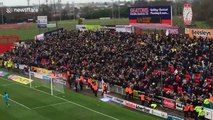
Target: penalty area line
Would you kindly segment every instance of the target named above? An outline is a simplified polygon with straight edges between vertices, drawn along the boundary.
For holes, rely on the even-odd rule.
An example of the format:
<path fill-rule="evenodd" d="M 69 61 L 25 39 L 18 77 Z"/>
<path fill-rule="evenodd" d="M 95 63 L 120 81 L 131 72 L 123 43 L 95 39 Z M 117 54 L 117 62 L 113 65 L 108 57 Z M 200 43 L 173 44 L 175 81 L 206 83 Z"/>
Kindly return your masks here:
<path fill-rule="evenodd" d="M 74 102 L 63 98 L 58 96 L 54 96 L 54 94 L 53 97 L 60 99 L 69 103 L 80 107 L 88 110 L 93 112 L 104 116 L 115 120 L 119 120 L 119 119 L 109 115 L 103 113 L 92 109 L 87 107 Z M 53 96 L 49 94 L 49 93 L 42 91 L 38 89 L 30 88 L 32 89 L 42 93 L 46 94 L 50 96 L 51 96 Z M 27 87 L 26 85 L 25 87 Z"/>
<path fill-rule="evenodd" d="M 39 107 L 30 108 L 33 110 L 40 109 L 48 107 L 55 106 L 68 103 L 69 102 L 62 102 L 58 103 L 52 104 L 41 106 L 37 106 Z"/>

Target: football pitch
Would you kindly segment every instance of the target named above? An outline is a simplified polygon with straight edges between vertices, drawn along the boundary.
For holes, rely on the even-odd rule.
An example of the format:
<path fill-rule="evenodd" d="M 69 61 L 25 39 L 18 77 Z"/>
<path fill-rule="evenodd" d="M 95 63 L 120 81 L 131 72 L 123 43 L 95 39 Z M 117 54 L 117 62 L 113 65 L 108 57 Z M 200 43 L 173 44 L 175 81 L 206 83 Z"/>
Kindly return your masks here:
<path fill-rule="evenodd" d="M 45 90 L 37 88 L 30 88 L 29 85 L 25 85 L 9 80 L 5 77 L 0 77 L 0 116 L 1 120 L 162 120 L 160 118 L 129 109 L 115 104 L 102 102 L 97 98 L 90 96 L 83 95 L 82 93 L 76 93 L 70 90 L 66 90 L 64 94 L 50 95 L 50 90 Z M 5 91 L 9 93 L 10 99 L 9 104 L 11 105 L 7 108 L 4 101 L 3 95 Z"/>
<path fill-rule="evenodd" d="M 50 30 L 52 30 L 56 28 L 46 29 L 38 29 L 36 23 L 35 23 L 30 26 L 25 26 L 18 28 L 9 28 L 3 29 L 0 25 L 0 35 L 18 35 L 22 41 L 27 40 L 35 39 L 34 38 L 35 36 L 42 33 L 47 32 Z M 84 20 L 83 24 L 88 25 L 124 25 L 122 24 L 127 25 L 128 23 L 128 18 L 122 18 L 120 19 L 114 19 L 106 20 L 92 19 L 88 19 Z M 77 20 L 64 20 L 62 21 L 58 21 L 58 27 L 60 28 L 62 27 L 68 30 L 75 30 L 75 26 L 79 23 L 78 22 Z M 185 26 L 182 19 L 178 17 L 174 17 L 173 21 L 173 25 L 175 26 L 179 26 L 180 27 L 180 31 L 184 31 Z M 206 28 L 210 27 L 204 22 L 200 22 L 198 21 L 194 23 L 198 28 Z M 49 22 L 52 23 L 56 23 L 53 21 Z"/>
<path fill-rule="evenodd" d="M 0 36 L 3 35 L 18 35 L 22 41 L 25 40 L 29 40 L 34 39 L 35 36 L 42 33 L 50 31 L 56 29 L 56 28 L 45 29 L 41 29 L 39 30 L 36 23 L 31 24 L 33 25 L 28 26 L 24 26 L 16 28 L 14 25 L 14 28 L 2 28 L 0 25 Z M 128 24 L 128 19 L 126 18 L 123 18 L 119 19 L 114 19 L 106 20 L 92 19 L 84 20 L 83 24 L 88 25 L 109 25 L 124 24 Z M 58 21 L 58 26 L 59 28 L 63 28 L 69 30 L 75 30 L 76 26 L 78 23 L 78 21 L 76 20 L 64 20 L 62 21 Z M 55 23 L 55 21 L 50 21 L 50 23 Z"/>

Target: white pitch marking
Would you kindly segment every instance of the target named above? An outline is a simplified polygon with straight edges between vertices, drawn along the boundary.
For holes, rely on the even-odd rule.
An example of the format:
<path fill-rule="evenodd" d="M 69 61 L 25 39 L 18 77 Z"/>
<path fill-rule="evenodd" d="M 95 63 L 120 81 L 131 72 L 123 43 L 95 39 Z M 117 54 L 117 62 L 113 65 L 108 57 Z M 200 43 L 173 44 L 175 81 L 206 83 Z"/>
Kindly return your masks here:
<path fill-rule="evenodd" d="M 99 112 L 90 108 L 87 107 L 79 104 L 71 101 L 57 96 L 52 96 L 57 98 L 65 101 L 72 104 L 83 108 L 96 113 L 104 116 L 115 120 L 119 120 L 120 119 L 111 116 L 103 113 L 101 112 Z M 37 91 L 48 95 L 51 96 L 50 93 L 45 92 L 38 89 L 28 87 L 28 86 L 23 85 L 19 83 L 16 84 L 32 89 Z M 3 79 L 7 81 L 8 81 L 6 78 L 1 78 Z M 12 82 L 14 81 L 9 81 L 11 82 Z"/>
<path fill-rule="evenodd" d="M 10 98 L 9 99 L 9 100 L 25 108 L 29 110 L 31 110 L 31 108 L 27 107 L 27 106 L 20 103 Z M 1 97 L 5 97 L 4 96 L 0 94 Z"/>
<path fill-rule="evenodd" d="M 116 118 L 106 114 L 97 111 L 92 109 L 71 101 L 57 96 L 52 96 L 67 102 L 83 108 L 88 110 L 99 114 L 112 119 L 114 119 L 114 120 L 120 120 Z M 31 88 L 34 90 L 38 91 L 39 92 L 46 94 L 50 96 L 50 94 L 46 92 L 42 91 L 38 89 Z M 26 86 L 25 87 L 30 88 Z M 24 85 L 22 85 L 23 87 Z M 21 85 L 21 84 L 20 84 Z"/>
<path fill-rule="evenodd" d="M 30 108 L 33 110 L 40 109 L 52 106 L 55 106 L 67 103 L 69 102 L 61 102 L 59 103 L 52 104 L 41 106 L 37 106 L 39 107 Z"/>

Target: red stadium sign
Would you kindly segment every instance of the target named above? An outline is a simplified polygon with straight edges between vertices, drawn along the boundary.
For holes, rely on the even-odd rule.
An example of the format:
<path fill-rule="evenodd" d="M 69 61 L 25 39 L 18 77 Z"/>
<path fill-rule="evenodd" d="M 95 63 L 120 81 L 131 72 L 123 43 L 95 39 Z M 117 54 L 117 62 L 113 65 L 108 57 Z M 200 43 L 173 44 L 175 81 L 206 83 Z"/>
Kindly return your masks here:
<path fill-rule="evenodd" d="M 174 109 L 175 107 L 175 101 L 173 100 L 168 99 L 164 98 L 163 102 L 164 106 L 165 107 Z"/>
<path fill-rule="evenodd" d="M 136 109 L 136 104 L 128 101 L 124 101 L 124 106 L 126 106 L 133 109 Z"/>

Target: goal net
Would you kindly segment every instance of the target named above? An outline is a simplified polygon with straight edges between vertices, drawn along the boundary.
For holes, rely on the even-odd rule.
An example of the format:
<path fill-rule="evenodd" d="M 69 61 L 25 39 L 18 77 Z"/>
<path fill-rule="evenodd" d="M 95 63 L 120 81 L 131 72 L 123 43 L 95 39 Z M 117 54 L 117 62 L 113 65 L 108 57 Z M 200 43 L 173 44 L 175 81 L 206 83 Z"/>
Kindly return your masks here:
<path fill-rule="evenodd" d="M 66 79 L 65 79 L 62 77 L 57 77 L 51 74 L 47 74 L 49 75 L 34 72 L 30 71 L 29 74 L 29 79 L 32 79 L 33 81 L 32 83 L 31 81 L 30 87 L 33 88 L 37 89 L 50 93 L 52 95 L 63 94 L 65 93 L 66 85 Z"/>

